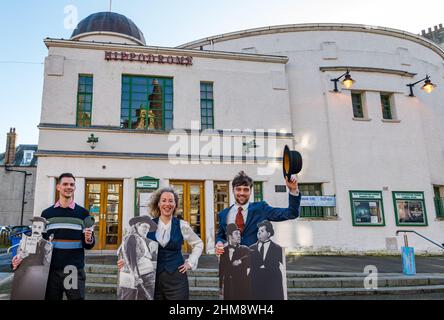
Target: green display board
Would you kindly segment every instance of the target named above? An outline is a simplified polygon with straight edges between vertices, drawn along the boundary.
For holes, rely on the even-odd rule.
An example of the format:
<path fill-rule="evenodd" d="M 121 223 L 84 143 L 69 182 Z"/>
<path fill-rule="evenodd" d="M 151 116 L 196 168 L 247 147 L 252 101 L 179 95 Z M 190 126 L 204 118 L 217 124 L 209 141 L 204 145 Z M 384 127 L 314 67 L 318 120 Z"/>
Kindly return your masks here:
<path fill-rule="evenodd" d="M 392 194 L 395 211 L 396 221 L 397 226 L 428 226 L 427 217 L 425 204 L 424 197 L 424 192 L 418 191 L 419 192 L 411 191 L 393 191 Z"/>
<path fill-rule="evenodd" d="M 149 215 L 149 204 L 151 197 L 152 193 L 159 188 L 159 179 L 154 178 L 149 176 L 146 176 L 135 179 L 135 208 L 134 212 L 135 216 Z"/>
<path fill-rule="evenodd" d="M 351 207 L 352 217 L 353 226 L 385 226 L 384 210 L 383 208 L 382 191 L 363 191 L 353 190 L 349 191 Z"/>

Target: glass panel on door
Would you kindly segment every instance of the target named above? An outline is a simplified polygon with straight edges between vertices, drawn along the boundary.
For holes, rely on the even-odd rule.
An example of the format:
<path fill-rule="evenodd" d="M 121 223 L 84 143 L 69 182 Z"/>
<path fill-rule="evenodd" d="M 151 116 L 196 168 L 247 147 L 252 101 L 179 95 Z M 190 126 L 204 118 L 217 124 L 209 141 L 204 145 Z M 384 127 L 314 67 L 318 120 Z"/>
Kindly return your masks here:
<path fill-rule="evenodd" d="M 225 182 L 217 181 L 219 182 L 214 182 L 214 220 L 215 224 L 214 229 L 214 235 L 216 236 L 219 225 L 219 217 L 218 213 L 227 208 L 230 206 L 229 199 L 229 182 Z"/>
<path fill-rule="evenodd" d="M 177 205 L 176 216 L 179 219 L 184 219 L 184 206 L 185 208 L 184 199 L 184 185 L 182 184 L 172 184 L 173 188 L 175 189 L 178 194 L 179 200 L 179 204 Z"/>
<path fill-rule="evenodd" d="M 108 187 L 107 203 L 106 222 L 106 245 L 118 245 L 119 225 L 119 206 L 120 202 L 119 191 L 119 184 L 109 184 Z"/>
<path fill-rule="evenodd" d="M 88 208 L 90 215 L 94 217 L 95 222 L 94 227 L 94 233 L 96 238 L 96 242 L 95 246 L 101 246 L 100 235 L 100 229 L 101 203 L 102 198 L 101 195 L 101 184 L 87 184 L 88 202 Z"/>
<path fill-rule="evenodd" d="M 202 238 L 201 235 L 201 225 L 200 221 L 201 215 L 200 216 L 201 204 L 201 195 L 200 184 L 198 185 L 191 184 L 189 190 L 190 199 L 189 218 L 189 222 L 193 230 L 198 236 Z"/>

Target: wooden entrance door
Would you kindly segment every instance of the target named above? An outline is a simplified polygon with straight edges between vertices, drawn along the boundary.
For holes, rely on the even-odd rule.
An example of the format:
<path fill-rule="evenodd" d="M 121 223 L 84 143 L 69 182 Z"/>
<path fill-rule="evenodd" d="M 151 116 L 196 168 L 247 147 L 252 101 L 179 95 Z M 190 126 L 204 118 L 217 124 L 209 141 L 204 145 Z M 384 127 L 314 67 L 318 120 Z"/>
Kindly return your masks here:
<path fill-rule="evenodd" d="M 85 201 L 86 207 L 95 220 L 94 230 L 96 239 L 95 250 L 116 250 L 120 244 L 122 235 L 122 205 L 123 183 L 122 181 L 86 181 L 86 197 Z"/>
<path fill-rule="evenodd" d="M 205 227 L 204 194 L 204 184 L 200 181 L 172 181 L 171 183 L 172 187 L 176 190 L 179 196 L 179 204 L 177 210 L 177 217 L 189 222 L 190 225 L 193 230 L 203 241 L 205 246 Z M 185 250 L 189 253 L 191 248 L 186 243 Z"/>

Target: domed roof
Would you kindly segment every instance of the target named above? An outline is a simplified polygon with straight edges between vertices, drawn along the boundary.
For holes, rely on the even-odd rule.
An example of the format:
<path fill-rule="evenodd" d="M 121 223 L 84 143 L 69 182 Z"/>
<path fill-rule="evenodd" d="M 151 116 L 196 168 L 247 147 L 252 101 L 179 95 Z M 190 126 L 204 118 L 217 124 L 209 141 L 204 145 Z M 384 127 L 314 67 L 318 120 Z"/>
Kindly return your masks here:
<path fill-rule="evenodd" d="M 90 33 L 111 32 L 115 33 L 119 33 L 134 39 L 142 44 L 146 44 L 145 39 L 143 34 L 133 21 L 123 15 L 113 12 L 101 12 L 92 14 L 79 22 L 77 26 L 74 30 L 71 36 L 71 39 L 76 38 L 81 34 Z"/>

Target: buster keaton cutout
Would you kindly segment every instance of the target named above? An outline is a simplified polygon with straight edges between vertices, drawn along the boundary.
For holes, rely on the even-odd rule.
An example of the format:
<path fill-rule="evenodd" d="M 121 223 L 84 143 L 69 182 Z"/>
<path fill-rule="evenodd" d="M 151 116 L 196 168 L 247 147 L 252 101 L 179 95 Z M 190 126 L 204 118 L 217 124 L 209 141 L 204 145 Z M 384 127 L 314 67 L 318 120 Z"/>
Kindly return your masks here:
<path fill-rule="evenodd" d="M 45 230 L 47 222 L 45 218 L 39 217 L 35 217 L 31 219 L 32 225 L 32 232 L 31 236 L 22 235 L 17 255 L 23 260 L 19 266 L 14 272 L 14 276 L 11 295 L 11 300 L 44 300 L 51 261 L 52 253 L 52 244 L 43 238 L 42 234 Z"/>
<path fill-rule="evenodd" d="M 287 298 L 285 293 L 286 289 L 286 277 L 284 249 L 269 239 L 274 235 L 274 230 L 271 222 L 265 220 L 257 224 L 258 228 L 258 242 L 250 246 L 251 252 L 251 267 L 250 276 L 252 285 L 253 299 L 258 300 L 283 300 Z"/>
<path fill-rule="evenodd" d="M 117 294 L 118 300 L 153 300 L 154 296 L 156 273 L 158 243 L 147 238 L 147 234 L 156 230 L 158 225 L 147 216 L 140 216 L 130 219 L 129 224 L 131 228 L 129 233 L 124 238 L 121 245 L 118 250 L 119 259 L 124 259 L 124 267 L 120 270 Z"/>
<path fill-rule="evenodd" d="M 241 234 L 236 224 L 228 224 L 227 227 L 228 244 L 225 248 L 224 253 L 220 256 L 219 269 L 219 287 L 223 293 L 224 300 L 247 300 L 252 299 L 250 276 L 249 274 L 250 268 L 250 249 L 246 246 L 240 245 L 241 241 Z"/>

